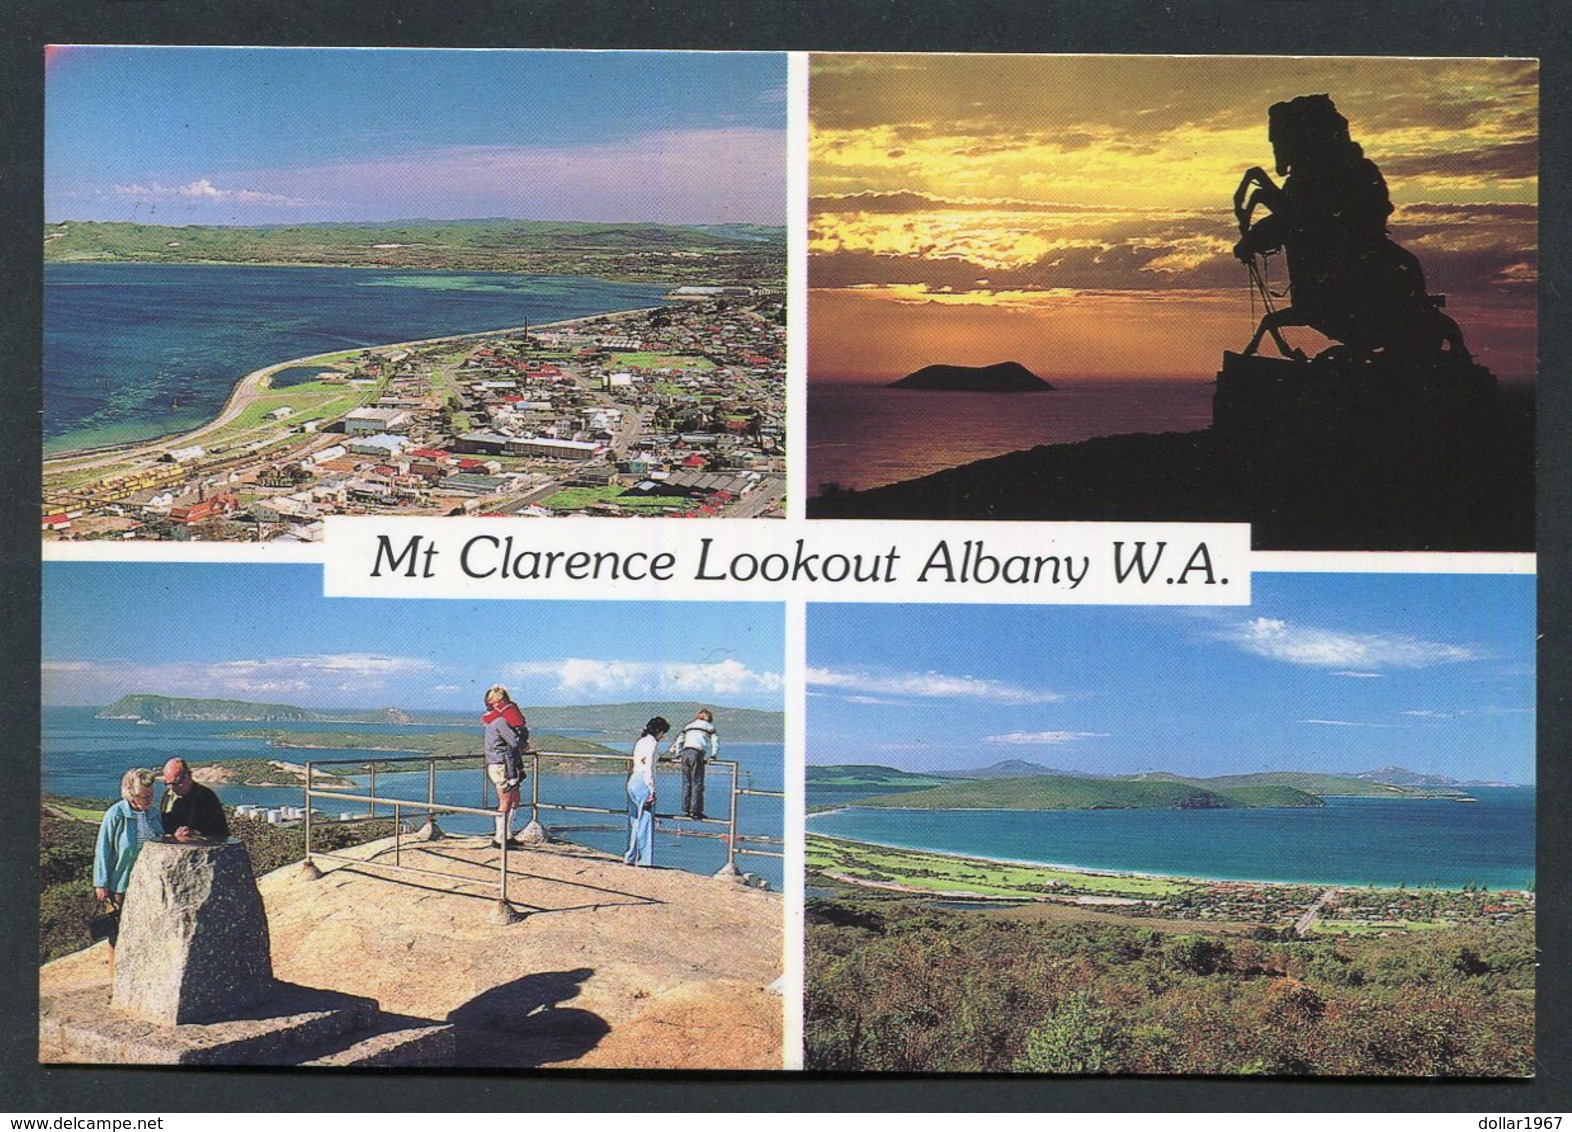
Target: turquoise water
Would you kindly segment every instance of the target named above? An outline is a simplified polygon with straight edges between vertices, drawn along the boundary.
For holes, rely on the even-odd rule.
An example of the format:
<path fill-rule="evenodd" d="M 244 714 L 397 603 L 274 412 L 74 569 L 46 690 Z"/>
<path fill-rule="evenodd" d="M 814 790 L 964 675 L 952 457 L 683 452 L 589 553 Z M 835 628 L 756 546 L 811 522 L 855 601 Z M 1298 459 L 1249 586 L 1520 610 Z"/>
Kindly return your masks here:
<path fill-rule="evenodd" d="M 1303 809 L 1043 811 L 946 811 L 849 808 L 808 817 L 808 832 L 921 850 L 1105 870 L 1262 881 L 1455 887 L 1477 882 L 1491 888 L 1527 888 L 1535 879 L 1535 790 L 1520 788 L 1470 788 L 1478 803 L 1374 798 L 1328 798 L 1324 807 Z"/>
<path fill-rule="evenodd" d="M 332 350 L 532 324 L 658 305 L 666 287 L 577 277 L 373 269 L 164 264 L 48 264 L 44 274 L 44 451 L 52 455 L 91 447 L 142 440 L 197 427 L 217 414 L 236 381 L 259 367 Z"/>
<path fill-rule="evenodd" d="M 145 726 L 130 721 L 94 719 L 94 708 L 44 708 L 42 719 L 42 790 L 60 795 L 105 799 L 117 798 L 123 771 L 135 766 L 159 767 L 172 755 L 199 761 L 257 758 L 298 762 L 354 758 L 355 752 L 272 748 L 261 740 L 226 738 L 236 731 L 263 729 L 302 733 L 344 731 L 404 736 L 414 733 L 466 731 L 449 727 L 313 723 L 168 722 Z M 542 821 L 566 839 L 619 855 L 626 848 L 625 773 L 577 775 L 546 772 L 539 783 L 541 801 L 619 810 L 614 815 L 542 810 Z M 712 873 L 725 862 L 725 849 L 718 839 L 676 835 L 681 823 L 659 822 L 655 846 L 656 864 L 703 874 Z M 783 746 L 778 743 L 747 743 L 728 740 L 722 755 L 740 764 L 740 786 L 779 792 L 783 781 Z M 740 834 L 781 837 L 783 815 L 781 798 L 739 797 L 738 828 Z M 450 804 L 489 808 L 494 802 L 483 799 L 482 769 L 438 771 L 436 800 Z M 272 807 L 303 804 L 303 791 L 297 788 L 225 786 L 217 790 L 226 805 L 251 803 Z M 425 801 L 427 781 L 423 763 L 415 774 L 378 774 L 378 793 L 381 797 Z M 707 778 L 706 808 L 712 816 L 724 816 L 730 775 L 715 767 Z M 738 857 L 739 868 L 760 874 L 779 890 L 784 876 L 780 859 L 753 854 Z M 438 816 L 443 829 L 453 833 L 490 832 L 490 819 L 466 815 Z M 673 808 L 679 796 L 680 776 L 662 767 L 656 780 L 661 812 Z M 631 750 L 633 737 L 581 731 L 589 739 L 620 750 Z M 322 799 L 316 807 L 331 816 L 357 809 L 352 803 Z M 467 729 L 474 736 L 476 754 L 480 749 L 480 730 L 477 724 Z M 418 811 L 405 811 L 416 821 L 424 816 Z M 778 844 L 758 847 L 779 851 Z"/>

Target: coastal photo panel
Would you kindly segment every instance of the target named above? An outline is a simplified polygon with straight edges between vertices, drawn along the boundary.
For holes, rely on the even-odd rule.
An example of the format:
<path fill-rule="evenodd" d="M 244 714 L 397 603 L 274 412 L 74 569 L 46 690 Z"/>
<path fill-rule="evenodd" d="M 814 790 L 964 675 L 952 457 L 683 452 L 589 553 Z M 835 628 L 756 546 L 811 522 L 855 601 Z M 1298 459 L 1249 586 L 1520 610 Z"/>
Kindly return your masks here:
<path fill-rule="evenodd" d="M 43 1062 L 409 1068 L 782 1070 L 797 1059 L 785 1046 L 785 922 L 784 606 L 773 603 L 439 601 L 324 598 L 319 565 L 47 562 L 44 571 L 39 1059 Z"/>
<path fill-rule="evenodd" d="M 785 508 L 786 62 L 782 53 L 216 48 L 58 45 L 46 51 L 43 538 L 315 542 L 327 515 L 782 516 Z"/>
<path fill-rule="evenodd" d="M 1250 609 L 810 605 L 807 643 L 805 1068 L 822 1071 L 1449 1078 L 1519 1078 L 1535 1075 L 1535 584 L 1531 575 L 1258 574 Z"/>
<path fill-rule="evenodd" d="M 1258 550 L 1524 551 L 1533 549 L 1533 385 L 1536 362 L 1538 63 L 1530 59 L 1468 59 L 821 54 L 809 59 L 807 514 L 827 518 L 1250 522 Z"/>

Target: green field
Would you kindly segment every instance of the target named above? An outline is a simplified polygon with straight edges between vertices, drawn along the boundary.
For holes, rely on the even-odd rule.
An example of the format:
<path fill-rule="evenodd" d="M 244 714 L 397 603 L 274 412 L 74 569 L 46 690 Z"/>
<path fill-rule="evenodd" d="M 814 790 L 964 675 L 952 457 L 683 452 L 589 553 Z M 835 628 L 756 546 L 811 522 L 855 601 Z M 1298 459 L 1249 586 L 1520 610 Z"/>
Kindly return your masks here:
<path fill-rule="evenodd" d="M 646 351 L 612 354 L 609 364 L 610 368 L 666 369 L 692 371 L 707 371 L 716 368 L 713 362 L 706 358 L 682 355 L 677 355 Z"/>
<path fill-rule="evenodd" d="M 1391 932 L 1424 931 L 1442 930 L 1455 926 L 1446 922 L 1397 920 L 1389 921 L 1341 921 L 1322 918 L 1313 926 L 1312 935 L 1346 935 L 1350 936 L 1377 935 Z"/>

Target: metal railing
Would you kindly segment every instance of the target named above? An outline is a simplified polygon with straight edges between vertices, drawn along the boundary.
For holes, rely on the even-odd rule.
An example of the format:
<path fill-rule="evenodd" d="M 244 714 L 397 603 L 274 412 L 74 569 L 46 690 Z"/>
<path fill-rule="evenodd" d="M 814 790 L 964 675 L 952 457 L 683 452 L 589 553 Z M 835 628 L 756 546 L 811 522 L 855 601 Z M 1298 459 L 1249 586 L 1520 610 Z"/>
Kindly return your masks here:
<path fill-rule="evenodd" d="M 307 761 L 305 765 L 304 804 L 305 862 L 309 868 L 315 858 L 333 859 L 441 877 L 451 883 L 469 883 L 447 873 L 402 864 L 405 813 L 423 811 L 427 823 L 434 826 L 437 813 L 466 814 L 495 820 L 498 811 L 487 803 L 493 788 L 482 762 L 480 769 L 480 805 L 471 807 L 436 800 L 436 778 L 438 763 L 470 763 L 475 755 L 392 755 L 369 761 L 364 758 Z M 734 760 L 707 760 L 704 770 L 714 767 L 729 773 L 727 818 L 695 818 L 675 813 L 655 813 L 656 830 L 677 836 L 718 838 L 725 843 L 728 859 L 718 875 L 738 875 L 736 860 L 740 854 L 784 859 L 783 838 L 774 835 L 738 833 L 738 802 L 741 797 L 784 797 L 784 793 L 743 785 L 741 768 Z M 330 799 L 365 805 L 369 819 L 376 819 L 378 805 L 392 810 L 394 831 L 393 863 L 313 848 L 313 801 Z M 541 810 L 626 816 L 627 807 L 606 807 L 541 800 L 541 761 L 545 759 L 614 762 L 631 771 L 632 758 L 620 755 L 531 751 L 530 797 L 528 803 L 531 825 L 540 827 Z M 426 765 L 426 796 L 424 801 L 394 798 L 378 794 L 378 770 L 389 766 L 421 763 Z M 352 767 L 369 773 L 365 794 L 316 785 L 316 773 L 325 767 Z M 511 910 L 508 898 L 509 847 L 505 842 L 498 866 L 498 906 Z"/>

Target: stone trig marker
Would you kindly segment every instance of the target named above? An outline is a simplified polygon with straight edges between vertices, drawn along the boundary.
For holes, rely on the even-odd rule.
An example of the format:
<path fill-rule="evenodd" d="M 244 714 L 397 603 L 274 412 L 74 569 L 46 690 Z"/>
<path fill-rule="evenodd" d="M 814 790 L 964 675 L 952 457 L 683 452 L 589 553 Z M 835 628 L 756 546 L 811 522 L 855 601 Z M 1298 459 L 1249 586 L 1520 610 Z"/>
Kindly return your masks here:
<path fill-rule="evenodd" d="M 40 1043 L 64 1052 L 66 1061 L 108 1063 L 412 1066 L 450 1063 L 454 1047 L 451 1025 L 389 1023 L 373 999 L 279 982 L 273 978 L 268 920 L 244 843 L 235 839 L 201 843 L 149 842 L 142 847 L 128 887 L 118 936 L 113 990 L 98 986 L 43 999 L 40 1004 Z"/>
<path fill-rule="evenodd" d="M 215 844 L 148 843 L 141 852 L 149 867 L 138 861 L 127 892 L 117 946 L 117 961 L 111 1006 L 114 1010 L 166 1025 L 221 1022 L 267 1000 L 274 992 L 268 924 L 247 851 L 237 839 Z"/>

